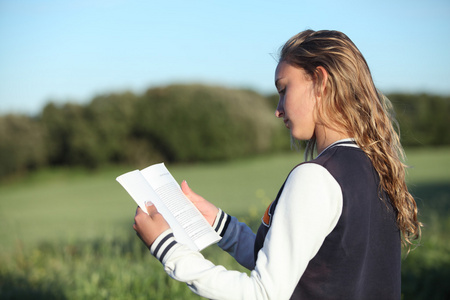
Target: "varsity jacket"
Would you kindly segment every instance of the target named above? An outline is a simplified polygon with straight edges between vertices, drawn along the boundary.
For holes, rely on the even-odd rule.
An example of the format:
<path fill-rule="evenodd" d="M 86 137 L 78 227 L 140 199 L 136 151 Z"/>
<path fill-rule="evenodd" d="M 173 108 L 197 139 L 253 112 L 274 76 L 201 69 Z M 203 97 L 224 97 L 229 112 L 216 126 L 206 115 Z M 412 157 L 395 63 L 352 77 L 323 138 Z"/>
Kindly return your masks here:
<path fill-rule="evenodd" d="M 274 201 L 266 211 L 257 235 L 247 226 L 220 210 L 213 226 L 222 237 L 218 245 L 233 256 L 240 264 L 251 270 L 250 276 L 236 271 L 230 271 L 205 259 L 202 254 L 176 242 L 170 229 L 161 234 L 149 249 L 162 263 L 166 272 L 173 278 L 186 283 L 192 291 L 204 297 L 212 299 L 400 299 L 400 235 L 395 223 L 395 213 L 386 194 L 380 201 L 377 175 L 366 155 L 352 141 L 344 140 L 329 146 L 314 160 L 299 165 L 292 170 Z"/>

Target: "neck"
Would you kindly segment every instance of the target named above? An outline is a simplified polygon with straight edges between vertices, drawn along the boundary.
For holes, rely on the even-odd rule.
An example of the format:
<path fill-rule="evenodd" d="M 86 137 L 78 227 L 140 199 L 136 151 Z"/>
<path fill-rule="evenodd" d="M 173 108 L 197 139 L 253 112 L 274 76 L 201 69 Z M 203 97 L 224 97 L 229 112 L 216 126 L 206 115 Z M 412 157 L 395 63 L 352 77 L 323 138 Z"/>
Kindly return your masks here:
<path fill-rule="evenodd" d="M 348 138 L 350 138 L 350 136 L 341 132 L 322 126 L 318 126 L 316 129 L 316 141 L 317 153 L 319 154 L 330 145 L 337 141 Z"/>

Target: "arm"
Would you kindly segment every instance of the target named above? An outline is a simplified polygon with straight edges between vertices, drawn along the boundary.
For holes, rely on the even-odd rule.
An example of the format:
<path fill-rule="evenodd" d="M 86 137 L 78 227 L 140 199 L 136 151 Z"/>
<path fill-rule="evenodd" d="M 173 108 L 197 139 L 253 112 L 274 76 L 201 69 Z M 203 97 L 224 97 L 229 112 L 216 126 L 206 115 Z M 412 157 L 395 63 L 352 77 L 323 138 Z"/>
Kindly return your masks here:
<path fill-rule="evenodd" d="M 238 263 L 250 270 L 253 270 L 255 266 L 254 251 L 255 235 L 251 229 L 244 223 L 240 222 L 234 217 L 232 217 L 220 210 L 219 214 L 216 220 L 217 225 L 214 227 L 216 230 L 222 237 L 218 244 L 221 249 L 227 252 L 236 259 Z"/>
<path fill-rule="evenodd" d="M 332 176 L 323 167 L 313 164 L 303 164 L 294 170 L 289 177 L 279 200 L 272 223 L 263 247 L 259 253 L 255 268 L 250 275 L 234 271 L 229 271 L 220 266 L 216 266 L 207 260 L 200 254 L 174 242 L 170 229 L 163 233 L 153 244 L 150 250 L 162 263 L 166 272 L 173 278 L 187 283 L 190 288 L 199 295 L 214 299 L 288 299 L 291 295 L 311 258 L 317 253 L 325 238 L 335 227 L 342 211 L 342 194 L 339 186 Z"/>
<path fill-rule="evenodd" d="M 254 268 L 254 253 L 253 249 L 254 245 L 255 235 L 249 227 L 245 223 L 241 223 L 235 218 L 230 216 L 191 190 L 186 181 L 181 182 L 182 191 L 199 210 L 204 216 L 215 230 L 222 238 L 218 245 L 220 247 L 231 255 L 243 266 L 251 270 Z"/>

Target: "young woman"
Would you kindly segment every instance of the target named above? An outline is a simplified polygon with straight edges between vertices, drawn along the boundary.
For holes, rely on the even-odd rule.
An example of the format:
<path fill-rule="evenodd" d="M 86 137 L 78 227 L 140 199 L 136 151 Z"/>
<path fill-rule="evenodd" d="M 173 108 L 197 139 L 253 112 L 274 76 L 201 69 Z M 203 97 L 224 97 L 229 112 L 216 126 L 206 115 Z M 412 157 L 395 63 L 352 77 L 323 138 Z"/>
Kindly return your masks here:
<path fill-rule="evenodd" d="M 154 206 L 148 206 L 148 215 L 138 208 L 136 213 L 134 229 L 172 278 L 185 282 L 196 293 L 207 298 L 220 299 L 400 299 L 401 240 L 408 247 L 420 234 L 420 224 L 417 219 L 416 205 L 405 184 L 405 166 L 401 161 L 403 151 L 390 114 L 390 104 L 375 88 L 367 63 L 357 48 L 347 36 L 337 31 L 317 31 L 307 30 L 291 38 L 282 48 L 275 76 L 275 84 L 279 94 L 276 116 L 283 120 L 295 140 L 309 140 L 305 156 L 311 159 L 295 167 L 288 176 L 274 201 L 268 208 L 256 235 L 247 227 L 195 193 L 183 181 L 182 190 L 197 207 L 222 238 L 218 245 L 233 256 L 238 262 L 252 271 L 250 276 L 212 264 L 199 253 L 177 243 L 170 228 Z"/>

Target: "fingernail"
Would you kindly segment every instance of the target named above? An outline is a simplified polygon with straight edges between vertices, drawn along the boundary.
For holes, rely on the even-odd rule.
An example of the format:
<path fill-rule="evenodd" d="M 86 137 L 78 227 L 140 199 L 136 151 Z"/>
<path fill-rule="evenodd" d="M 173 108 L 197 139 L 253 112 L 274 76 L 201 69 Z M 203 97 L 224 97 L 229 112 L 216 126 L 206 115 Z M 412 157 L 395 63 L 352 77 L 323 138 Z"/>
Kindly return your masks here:
<path fill-rule="evenodd" d="M 145 204 L 147 207 L 150 206 L 151 206 L 154 204 L 150 201 L 146 201 Z"/>

